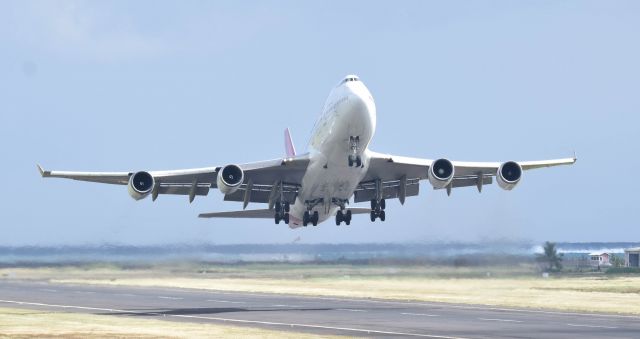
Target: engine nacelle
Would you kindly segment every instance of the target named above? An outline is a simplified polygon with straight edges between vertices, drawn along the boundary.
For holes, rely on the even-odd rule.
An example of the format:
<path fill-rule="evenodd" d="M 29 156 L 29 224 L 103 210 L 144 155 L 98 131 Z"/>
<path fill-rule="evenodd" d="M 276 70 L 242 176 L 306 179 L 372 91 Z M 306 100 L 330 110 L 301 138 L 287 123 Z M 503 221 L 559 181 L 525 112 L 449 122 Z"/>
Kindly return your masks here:
<path fill-rule="evenodd" d="M 152 191 L 154 187 L 155 183 L 153 176 L 149 173 L 144 171 L 139 171 L 130 176 L 128 186 L 128 191 L 130 195 L 133 199 L 138 200 L 142 199 L 149 195 Z"/>
<path fill-rule="evenodd" d="M 244 175 L 243 171 L 239 166 L 235 165 L 228 165 L 220 169 L 218 173 L 217 180 L 217 185 L 219 190 L 224 194 L 230 194 L 235 192 L 240 186 L 244 180 Z"/>
<path fill-rule="evenodd" d="M 512 190 L 519 182 L 522 176 L 522 167 L 516 162 L 512 161 L 508 161 L 500 165 L 497 172 L 496 176 L 499 187 L 505 190 Z"/>
<path fill-rule="evenodd" d="M 429 181 L 433 187 L 438 189 L 443 188 L 450 184 L 453 179 L 455 170 L 452 162 L 447 159 L 442 159 L 434 160 L 430 167 L 429 166 L 428 177 Z"/>

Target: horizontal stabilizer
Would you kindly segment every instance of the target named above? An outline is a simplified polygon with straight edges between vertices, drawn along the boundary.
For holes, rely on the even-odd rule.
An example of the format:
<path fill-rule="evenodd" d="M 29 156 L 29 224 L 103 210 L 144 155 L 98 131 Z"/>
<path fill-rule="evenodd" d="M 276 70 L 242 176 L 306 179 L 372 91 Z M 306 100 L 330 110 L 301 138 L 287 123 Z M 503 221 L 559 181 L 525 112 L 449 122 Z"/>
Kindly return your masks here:
<path fill-rule="evenodd" d="M 231 211 L 223 212 L 203 213 L 199 215 L 199 218 L 251 218 L 270 219 L 274 218 L 275 212 L 274 210 L 266 209 L 259 209 L 257 210 L 247 210 Z M 372 211 L 368 208 L 349 208 L 346 210 L 350 210 L 352 214 L 368 214 Z"/>
<path fill-rule="evenodd" d="M 347 208 L 347 210 L 350 210 L 352 214 L 368 214 L 372 211 L 371 210 L 370 208 Z"/>
<path fill-rule="evenodd" d="M 198 216 L 201 218 L 270 218 L 268 219 L 274 218 L 275 212 L 274 210 L 264 209 L 260 209 L 258 210 L 251 210 L 231 211 L 223 212 L 203 213 Z"/>

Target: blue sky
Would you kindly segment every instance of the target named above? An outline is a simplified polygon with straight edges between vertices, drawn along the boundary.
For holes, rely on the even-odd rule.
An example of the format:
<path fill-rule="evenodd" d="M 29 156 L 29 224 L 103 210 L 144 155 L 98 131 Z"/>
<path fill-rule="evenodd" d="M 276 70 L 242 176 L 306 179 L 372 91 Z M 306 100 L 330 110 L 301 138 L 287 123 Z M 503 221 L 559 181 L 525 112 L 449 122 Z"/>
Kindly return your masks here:
<path fill-rule="evenodd" d="M 499 239 L 578 241 L 631 241 L 640 239 L 637 168 L 640 97 L 640 3 L 635 1 L 379 2 L 366 1 L 276 2 L 141 1 L 135 2 L 7 1 L 0 3 L 0 138 L 4 184 L 0 202 L 2 217 L 0 245 L 117 243 L 148 244 L 187 242 L 236 243 L 288 243 L 299 236 L 303 242 L 468 241 Z M 375 96 L 378 112 L 378 125 L 372 148 L 377 151 L 410 156 L 478 161 L 531 160 L 571 156 L 576 149 L 580 161 L 574 166 L 526 172 L 520 186 L 508 193 L 493 185 L 479 194 L 472 188 L 455 190 L 451 197 L 422 184 L 420 197 L 409 198 L 403 208 L 396 202 L 388 203 L 387 223 L 371 223 L 366 216 L 355 218 L 350 227 L 337 227 L 331 223 L 294 231 L 268 220 L 201 220 L 197 213 L 241 208 L 240 204 L 224 203 L 218 191 L 189 205 L 186 197 L 162 196 L 155 202 L 131 200 L 124 187 L 40 178 L 34 164 L 61 170 L 155 170 L 209 166 L 269 159 L 283 155 L 282 129 L 290 127 L 298 149 L 303 149 L 329 90 L 346 74 L 357 73 Z"/>

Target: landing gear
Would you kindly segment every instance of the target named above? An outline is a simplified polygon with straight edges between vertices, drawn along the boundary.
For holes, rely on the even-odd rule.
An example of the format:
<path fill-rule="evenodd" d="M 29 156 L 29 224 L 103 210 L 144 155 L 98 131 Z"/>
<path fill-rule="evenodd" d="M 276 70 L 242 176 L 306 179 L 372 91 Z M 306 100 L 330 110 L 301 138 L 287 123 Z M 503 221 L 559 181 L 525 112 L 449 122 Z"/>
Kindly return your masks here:
<path fill-rule="evenodd" d="M 362 159 L 358 153 L 360 149 L 359 138 L 359 136 L 350 136 L 349 140 L 350 148 L 350 153 L 348 157 L 348 163 L 349 167 L 363 167 L 362 163 Z"/>
<path fill-rule="evenodd" d="M 351 210 L 347 210 L 346 213 L 341 210 L 339 210 L 336 214 L 336 225 L 338 226 L 344 221 L 346 225 L 350 225 L 352 214 Z"/>
<path fill-rule="evenodd" d="M 381 221 L 385 221 L 386 217 L 386 214 L 384 210 L 386 208 L 386 204 L 385 199 L 382 199 L 378 202 L 375 198 L 371 200 L 371 206 L 370 219 L 373 223 L 378 217 Z"/>
<path fill-rule="evenodd" d="M 280 202 L 276 202 L 275 205 L 275 214 L 274 218 L 275 224 L 279 224 L 281 220 L 285 222 L 285 224 L 289 224 L 289 218 L 290 204 L 287 202 L 282 203 Z"/>
<path fill-rule="evenodd" d="M 317 211 L 314 211 L 312 215 L 310 212 L 311 211 L 305 211 L 303 217 L 303 226 L 307 226 L 310 222 L 313 226 L 317 226 L 317 224 L 319 220 L 319 215 Z"/>

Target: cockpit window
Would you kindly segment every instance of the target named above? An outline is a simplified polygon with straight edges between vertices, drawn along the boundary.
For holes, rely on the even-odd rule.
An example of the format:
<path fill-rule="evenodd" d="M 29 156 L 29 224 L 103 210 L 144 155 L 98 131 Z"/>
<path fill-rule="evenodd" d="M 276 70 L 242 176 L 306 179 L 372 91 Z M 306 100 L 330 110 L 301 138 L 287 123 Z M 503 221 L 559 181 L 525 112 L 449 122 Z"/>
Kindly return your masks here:
<path fill-rule="evenodd" d="M 342 82 L 342 83 L 359 81 L 360 80 L 356 77 L 349 77 L 345 78 Z"/>

